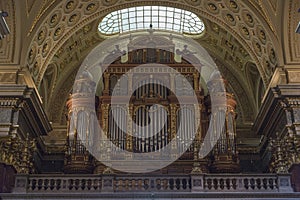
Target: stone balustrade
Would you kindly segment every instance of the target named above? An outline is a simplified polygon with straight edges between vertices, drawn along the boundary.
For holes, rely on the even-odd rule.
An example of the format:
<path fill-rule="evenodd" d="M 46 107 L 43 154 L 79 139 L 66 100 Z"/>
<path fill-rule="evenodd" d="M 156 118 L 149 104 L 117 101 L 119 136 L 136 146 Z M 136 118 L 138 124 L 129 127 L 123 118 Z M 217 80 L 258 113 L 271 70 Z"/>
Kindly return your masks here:
<path fill-rule="evenodd" d="M 214 174 L 214 175 L 192 176 L 193 184 L 193 191 L 216 192 L 274 192 L 278 192 L 288 189 L 284 187 L 287 186 L 291 187 L 289 177 L 284 175 L 283 177 L 273 174 L 242 174 L 244 175 L 238 174 L 234 174 L 218 175 Z M 287 180 L 287 184 L 282 184 L 283 179 Z M 290 190 L 291 192 L 291 188 L 286 191 Z"/>
<path fill-rule="evenodd" d="M 273 193 L 292 192 L 292 189 L 289 175 L 265 174 L 226 174 L 172 175 L 141 175 L 137 174 L 125 175 L 118 174 L 106 175 L 58 175 L 60 174 L 22 175 L 20 174 L 16 176 L 15 187 L 13 193 L 90 193 L 94 192 L 99 193 L 149 192 L 161 193 L 180 192 L 189 193 L 206 192 L 210 193 L 223 192 L 261 192 L 269 192 Z"/>
<path fill-rule="evenodd" d="M 141 177 L 143 176 L 136 177 L 129 176 L 125 177 L 115 177 L 114 185 L 115 189 L 114 191 L 119 192 L 129 192 L 127 191 L 133 192 L 137 191 L 137 192 L 141 191 L 164 192 L 171 192 L 175 191 L 186 192 L 190 192 L 191 190 L 191 180 L 190 176 L 161 176 Z"/>

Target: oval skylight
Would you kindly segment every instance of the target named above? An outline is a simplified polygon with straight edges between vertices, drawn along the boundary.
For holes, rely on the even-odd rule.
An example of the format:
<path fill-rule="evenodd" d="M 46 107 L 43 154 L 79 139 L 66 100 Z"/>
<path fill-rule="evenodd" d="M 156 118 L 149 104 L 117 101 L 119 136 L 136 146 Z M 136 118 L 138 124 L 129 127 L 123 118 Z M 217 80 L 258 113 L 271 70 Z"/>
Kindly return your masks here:
<path fill-rule="evenodd" d="M 193 34 L 193 35 L 202 33 L 205 29 L 203 21 L 196 15 L 192 12 L 176 8 L 171 7 L 159 6 L 141 6 L 137 7 L 133 7 L 115 11 L 105 16 L 98 26 L 99 31 L 104 34 L 113 34 L 136 30 L 145 29 L 149 29 L 151 25 L 153 29 L 168 30 L 178 32 L 180 33 Z"/>

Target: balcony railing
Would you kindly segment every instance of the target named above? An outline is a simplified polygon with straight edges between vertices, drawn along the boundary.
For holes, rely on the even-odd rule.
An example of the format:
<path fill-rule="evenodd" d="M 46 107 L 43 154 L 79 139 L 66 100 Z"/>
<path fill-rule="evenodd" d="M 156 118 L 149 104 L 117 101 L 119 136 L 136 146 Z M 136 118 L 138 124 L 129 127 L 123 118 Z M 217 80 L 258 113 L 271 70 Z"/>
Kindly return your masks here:
<path fill-rule="evenodd" d="M 15 184 L 14 193 L 26 193 L 30 194 L 35 193 L 90 193 L 94 192 L 99 193 L 107 193 L 142 192 L 168 193 L 172 192 L 182 192 L 187 193 L 191 192 L 195 193 L 208 192 L 240 192 L 244 193 L 263 192 L 279 193 L 286 192 L 292 192 L 292 189 L 289 175 L 265 174 L 214 174 L 192 175 L 140 175 L 136 174 L 130 175 L 121 175 L 117 174 L 107 175 L 65 175 L 41 174 L 39 175 L 17 175 Z"/>

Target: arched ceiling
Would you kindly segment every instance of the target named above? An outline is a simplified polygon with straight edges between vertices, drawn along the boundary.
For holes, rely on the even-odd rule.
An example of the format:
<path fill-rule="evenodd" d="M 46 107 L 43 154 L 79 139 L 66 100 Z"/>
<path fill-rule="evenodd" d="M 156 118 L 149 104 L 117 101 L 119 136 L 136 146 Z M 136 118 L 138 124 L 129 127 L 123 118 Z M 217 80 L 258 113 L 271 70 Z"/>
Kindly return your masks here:
<path fill-rule="evenodd" d="M 203 19 L 207 28 L 204 37 L 196 39 L 202 46 L 206 48 L 219 66 L 221 71 L 229 83 L 231 92 L 235 94 L 239 103 L 238 109 L 239 115 L 239 122 L 247 124 L 252 122 L 260 106 L 261 94 L 270 82 L 273 73 L 276 67 L 282 67 L 287 60 L 294 63 L 300 63 L 300 54 L 299 46 L 292 44 L 300 40 L 293 33 L 295 24 L 297 24 L 297 10 L 300 6 L 299 1 L 295 0 L 286 1 L 276 0 L 250 0 L 246 1 L 230 0 L 163 0 L 159 1 L 131 0 L 91 0 L 87 1 L 73 0 L 45 0 L 41 1 L 33 0 L 20 1 L 16 0 L 10 0 L 5 3 L 1 1 L 0 6 L 11 14 L 7 21 L 11 29 L 11 35 L 4 40 L 0 40 L 0 55 L 1 63 L 19 63 L 23 70 L 28 69 L 36 85 L 44 98 L 44 105 L 51 120 L 57 123 L 64 123 L 64 105 L 72 86 L 76 71 L 85 57 L 93 47 L 103 40 L 97 33 L 97 25 L 104 16 L 112 11 L 128 7 L 142 5 L 161 5 L 182 8 L 193 12 Z M 15 21 L 21 18 L 25 18 L 24 23 Z"/>
<path fill-rule="evenodd" d="M 30 50 L 26 53 L 28 57 L 27 61 L 28 67 L 37 85 L 39 85 L 46 70 L 53 57 L 62 45 L 76 32 L 95 20 L 99 20 L 112 11 L 128 7 L 143 5 L 163 5 L 181 8 L 192 11 L 201 17 L 217 24 L 225 30 L 234 38 L 241 43 L 256 65 L 259 71 L 265 85 L 269 83 L 272 73 L 278 62 L 275 54 L 274 45 L 278 46 L 276 39 L 272 30 L 272 26 L 260 16 L 256 16 L 256 13 L 250 12 L 252 5 L 247 5 L 241 1 L 228 0 L 220 1 L 206 1 L 188 0 L 166 1 L 137 1 L 133 0 L 129 1 L 124 0 L 108 1 L 104 0 L 100 1 L 90 1 L 69 0 L 62 1 L 56 5 L 54 9 L 43 19 L 43 23 L 37 30 L 36 35 L 30 45 Z"/>

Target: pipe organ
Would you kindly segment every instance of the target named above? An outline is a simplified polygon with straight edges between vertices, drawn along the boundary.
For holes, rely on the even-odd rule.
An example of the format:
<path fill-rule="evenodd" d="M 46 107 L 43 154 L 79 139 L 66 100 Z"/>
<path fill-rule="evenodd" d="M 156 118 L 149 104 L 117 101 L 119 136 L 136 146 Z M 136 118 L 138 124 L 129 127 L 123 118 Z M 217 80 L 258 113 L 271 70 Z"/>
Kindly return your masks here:
<path fill-rule="evenodd" d="M 117 143 L 115 144 L 123 144 L 119 147 L 125 148 L 126 134 L 123 130 L 127 130 L 128 118 L 132 118 L 137 127 L 132 127 L 133 135 L 139 136 L 142 131 L 146 135 L 140 139 L 137 137 L 133 137 L 131 146 L 133 147 L 132 151 L 137 152 L 144 152 L 155 151 L 164 146 L 172 139 L 171 131 L 171 118 L 177 119 L 172 124 L 177 124 L 178 128 L 185 135 L 178 139 L 182 142 L 185 142 L 191 138 L 191 131 L 195 131 L 195 126 L 188 126 L 187 123 L 195 120 L 194 114 L 194 105 L 187 105 L 187 107 L 179 109 L 180 107 L 174 94 L 169 88 L 165 87 L 162 81 L 153 78 L 142 75 L 145 78 L 136 85 L 128 86 L 132 88 L 136 88 L 130 99 L 130 103 L 133 108 L 132 116 L 128 116 L 127 110 L 125 109 L 127 105 L 121 103 L 114 107 L 110 107 L 108 119 L 108 137 Z M 116 83 L 113 81 L 109 81 L 116 84 L 110 86 L 110 94 L 116 95 L 119 100 L 126 96 L 125 90 L 119 88 L 120 83 Z M 177 89 L 176 94 L 183 96 L 188 100 L 192 93 L 192 92 L 184 88 L 184 83 L 176 84 L 174 78 L 173 82 Z M 171 117 L 170 105 L 175 105 L 179 108 Z M 110 96 L 103 95 L 100 99 L 102 99 L 102 105 L 109 101 Z M 161 129 L 154 135 L 150 137 L 153 133 L 155 127 L 161 127 Z M 164 79 L 170 81 L 170 75 L 165 72 Z M 139 74 L 137 77 L 133 76 L 131 82 L 137 82 L 134 80 L 140 78 Z M 118 77 L 114 74 L 111 74 L 111 78 Z M 152 121 L 153 127 L 147 125 L 151 123 Z M 115 121 L 112 116 L 117 117 Z M 176 116 L 182 116 L 182 119 Z M 113 69 L 113 71 L 117 71 L 117 69 Z M 149 66 L 149 72 L 151 69 Z M 187 76 L 192 76 L 192 74 Z M 120 141 L 115 141 L 117 139 Z"/>
<path fill-rule="evenodd" d="M 174 152 L 182 152 L 186 146 L 191 143 L 186 152 L 179 158 L 187 165 L 183 167 L 187 170 L 191 170 L 195 150 L 194 143 L 200 141 L 204 134 L 200 132 L 203 129 L 196 130 L 197 123 L 199 123 L 201 117 L 195 118 L 195 109 L 199 109 L 199 105 L 190 104 L 192 96 L 196 94 L 199 104 L 203 104 L 204 97 L 199 84 L 199 72 L 190 64 L 184 60 L 180 63 L 174 62 L 174 54 L 164 50 L 147 48 L 143 49 L 134 50 L 128 54 L 128 61 L 122 64 L 121 59 L 114 62 L 106 69 L 103 83 L 105 88 L 100 97 L 99 115 L 100 123 L 104 127 L 108 127 L 107 131 L 107 135 L 113 143 L 122 149 L 136 153 L 144 153 L 158 151 L 167 145 L 171 140 L 175 138 L 178 144 Z M 163 67 L 152 65 L 146 65 L 139 68 L 134 68 L 139 64 L 146 64 L 150 62 L 168 63 L 174 69 L 180 73 L 180 75 L 172 73 Z M 186 103 L 181 107 L 176 96 L 181 96 Z M 116 105 L 110 105 L 112 96 L 120 102 Z M 195 139 L 191 133 L 198 131 Z M 129 96 L 130 102 L 122 102 Z M 202 115 L 204 119 L 208 119 L 208 115 Z M 130 118 L 135 122 L 130 125 Z M 103 109 L 109 107 L 108 112 Z M 108 116 L 104 116 L 104 113 L 108 113 Z M 169 171 L 176 171 L 175 168 Z M 159 130 L 154 129 L 159 126 Z M 179 130 L 180 135 L 176 134 Z M 202 113 L 206 112 L 204 108 Z M 109 119 L 106 121 L 102 119 Z"/>
<path fill-rule="evenodd" d="M 224 124 L 223 128 L 219 130 L 220 136 L 218 139 L 216 144 L 213 149 L 212 154 L 212 159 L 213 161 L 211 167 L 214 172 L 239 172 L 240 168 L 239 167 L 238 151 L 237 151 L 235 122 L 236 116 L 235 110 L 236 106 L 236 102 L 232 94 L 227 92 L 222 94 L 222 95 L 226 95 L 226 102 L 217 102 L 217 104 L 223 104 L 225 109 L 220 111 L 216 113 L 217 118 L 223 118 L 215 120 L 220 124 Z M 210 95 L 221 95 L 219 92 L 215 92 L 215 93 Z M 228 83 L 223 79 L 219 80 L 226 84 Z M 225 121 L 221 120 L 225 118 Z M 213 84 L 212 82 L 208 84 Z"/>
<path fill-rule="evenodd" d="M 90 95 L 89 90 L 95 88 L 95 83 L 92 81 L 91 76 L 87 71 L 84 71 L 77 82 L 75 84 L 76 89 L 72 95 L 71 94 L 67 102 L 68 115 L 67 113 L 68 128 L 66 144 L 65 156 L 64 171 L 66 173 L 90 173 L 93 171 L 94 163 L 94 157 L 90 154 L 86 148 L 86 145 L 93 145 L 92 143 L 94 135 L 97 129 L 93 122 L 98 119 L 94 112 L 91 112 L 95 109 L 95 105 L 87 109 L 85 105 L 89 104 L 91 100 L 97 106 L 97 101 L 94 101 L 95 97 Z"/>
<path fill-rule="evenodd" d="M 208 168 L 212 171 L 220 172 L 233 166 L 234 171 L 238 169 L 236 142 L 235 117 L 235 104 L 232 96 L 228 95 L 228 110 L 223 111 L 226 118 L 225 126 L 217 143 L 206 159 L 200 159 L 198 153 L 208 128 L 217 124 L 209 124 L 211 116 L 210 110 L 209 93 L 205 97 L 200 80 L 201 74 L 183 58 L 180 63 L 175 62 L 174 46 L 163 44 L 164 48 L 154 48 L 134 49 L 127 54 L 121 56 L 105 70 L 101 88 L 103 88 L 101 95 L 97 97 L 99 104 L 96 105 L 96 116 L 85 116 L 78 111 L 74 122 L 77 131 L 84 133 L 88 139 L 96 129 L 81 127 L 79 123 L 88 124 L 92 117 L 96 118 L 110 141 L 119 148 L 130 152 L 139 153 L 157 152 L 164 148 L 171 140 L 176 139 L 177 143 L 171 151 L 180 152 L 186 147 L 185 153 L 174 163 L 161 170 L 161 172 L 174 173 L 191 172 L 193 167 L 201 165 L 201 169 Z M 72 165 L 72 158 L 70 154 L 82 155 L 82 160 L 88 160 L 84 149 L 74 151 L 68 142 L 67 148 L 69 149 L 66 154 L 67 166 Z M 100 162 L 90 162 L 94 167 L 94 173 L 102 173 L 105 168 Z M 169 68 L 148 63 L 163 63 L 179 72 L 174 74 Z M 198 104 L 189 103 L 194 96 L 198 99 Z M 179 103 L 179 97 L 185 101 L 184 106 Z M 200 110 L 200 116 L 195 116 L 196 110 Z M 112 105 L 112 97 L 116 101 Z M 117 151 L 114 159 L 118 159 Z M 192 133 L 196 133 L 194 138 Z M 79 142 L 75 139 L 71 141 Z"/>

